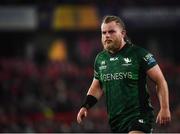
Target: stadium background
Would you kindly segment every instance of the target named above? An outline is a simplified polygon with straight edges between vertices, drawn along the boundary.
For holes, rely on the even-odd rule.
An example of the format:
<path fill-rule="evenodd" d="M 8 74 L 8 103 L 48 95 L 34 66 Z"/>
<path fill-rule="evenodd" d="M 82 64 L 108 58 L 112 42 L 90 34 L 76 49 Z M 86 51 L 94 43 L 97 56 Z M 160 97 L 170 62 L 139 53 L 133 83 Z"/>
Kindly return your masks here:
<path fill-rule="evenodd" d="M 79 126 L 76 122 L 76 115 L 82 102 L 86 95 L 87 90 L 93 78 L 93 64 L 95 56 L 102 48 L 100 38 L 100 26 L 101 20 L 104 15 L 111 14 L 120 16 L 125 22 L 127 29 L 127 34 L 133 42 L 147 49 L 154 54 L 166 78 L 169 85 L 170 99 L 170 103 L 172 114 L 172 123 L 166 127 L 156 125 L 154 132 L 180 132 L 179 126 L 180 122 L 180 61 L 179 46 L 180 2 L 175 0 L 160 0 L 156 1 L 136 0 L 116 0 L 112 1 L 108 0 L 103 1 L 67 0 L 56 0 L 37 2 L 30 0 L 22 1 L 24 0 L 7 0 L 0 2 L 0 132 L 109 132 L 109 127 L 107 121 L 107 116 L 103 97 L 91 111 L 90 115 L 83 125 Z M 159 103 L 155 92 L 155 88 L 153 83 L 149 81 L 149 84 L 152 103 L 155 108 L 155 114 L 159 109 Z"/>

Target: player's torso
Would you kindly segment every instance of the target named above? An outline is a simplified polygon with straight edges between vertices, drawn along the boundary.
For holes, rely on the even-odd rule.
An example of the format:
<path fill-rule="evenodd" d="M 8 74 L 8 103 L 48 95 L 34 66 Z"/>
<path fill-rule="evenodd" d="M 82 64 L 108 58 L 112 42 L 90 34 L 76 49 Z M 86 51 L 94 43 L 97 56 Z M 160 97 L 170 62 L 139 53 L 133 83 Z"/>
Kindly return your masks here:
<path fill-rule="evenodd" d="M 104 57 L 101 61 L 99 68 L 100 75 L 100 79 L 103 84 L 111 84 L 111 82 L 117 82 L 121 81 L 124 82 L 128 80 L 128 83 L 130 80 L 134 80 L 133 81 L 138 79 L 139 64 L 136 56 L 131 54 L 132 55 L 124 54 L 124 55 L 120 53 L 115 56 L 109 56 L 111 55 Z"/>
<path fill-rule="evenodd" d="M 139 71 L 140 67 L 139 60 L 137 55 L 133 50 L 133 48 L 127 48 L 124 50 L 119 52 L 115 55 L 111 55 L 107 53 L 104 53 L 104 54 L 101 58 L 99 65 L 99 67 L 100 81 L 106 97 L 106 100 L 107 106 L 110 116 L 112 115 L 112 116 L 118 113 L 122 113 L 126 111 L 127 109 L 131 109 L 132 107 L 137 108 L 138 108 L 138 89 Z"/>
<path fill-rule="evenodd" d="M 120 91 L 120 90 L 124 91 L 126 87 L 131 88 L 136 88 L 138 79 L 139 77 L 139 71 L 140 67 L 139 60 L 135 52 L 133 52 L 131 48 L 128 49 L 121 52 L 119 52 L 115 55 L 111 55 L 106 52 L 102 57 L 99 64 L 99 68 L 100 80 L 102 84 L 104 90 L 108 92 L 110 90 L 115 90 Z"/>

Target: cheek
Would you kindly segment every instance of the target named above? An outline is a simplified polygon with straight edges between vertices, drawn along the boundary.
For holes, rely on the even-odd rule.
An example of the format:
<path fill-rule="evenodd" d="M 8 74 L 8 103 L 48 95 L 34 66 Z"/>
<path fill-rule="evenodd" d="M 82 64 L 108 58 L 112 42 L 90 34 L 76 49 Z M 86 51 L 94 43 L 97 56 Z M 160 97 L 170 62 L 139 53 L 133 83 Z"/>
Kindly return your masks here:
<path fill-rule="evenodd" d="M 105 36 L 101 36 L 101 40 L 102 42 L 105 41 Z"/>
<path fill-rule="evenodd" d="M 124 38 L 125 35 L 123 34 L 118 35 L 121 37 L 119 38 Z"/>
<path fill-rule="evenodd" d="M 119 34 L 116 38 L 121 41 L 124 37 L 121 33 L 120 36 Z"/>
<path fill-rule="evenodd" d="M 103 36 L 101 36 L 101 41 L 103 41 Z"/>
<path fill-rule="evenodd" d="M 104 38 L 102 36 L 101 39 L 102 44 L 104 44 Z"/>

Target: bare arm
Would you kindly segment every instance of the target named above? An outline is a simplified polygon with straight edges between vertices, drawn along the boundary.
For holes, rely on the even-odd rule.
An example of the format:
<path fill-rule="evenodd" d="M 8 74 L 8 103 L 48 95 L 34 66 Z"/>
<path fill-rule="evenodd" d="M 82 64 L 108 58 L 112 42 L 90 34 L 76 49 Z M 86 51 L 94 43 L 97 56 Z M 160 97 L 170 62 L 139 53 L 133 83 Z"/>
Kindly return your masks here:
<path fill-rule="evenodd" d="M 99 80 L 95 79 L 92 81 L 92 83 L 88 91 L 87 95 L 91 95 L 95 97 L 98 101 L 99 100 L 103 94 L 103 91 L 100 86 Z M 87 117 L 88 111 L 86 108 L 82 107 L 79 111 L 77 117 L 77 122 L 80 123 L 81 123 L 83 118 L 86 117 Z"/>
<path fill-rule="evenodd" d="M 100 86 L 99 80 L 95 79 L 94 79 L 88 91 L 87 95 L 91 95 L 95 97 L 99 100 L 103 94 L 103 91 Z"/>
<path fill-rule="evenodd" d="M 158 65 L 157 65 L 153 67 L 147 71 L 148 76 L 156 83 L 156 87 L 157 93 L 159 99 L 160 105 L 160 110 L 157 117 L 156 122 L 161 124 L 165 124 L 169 122 L 171 119 L 171 117 L 169 107 L 169 97 L 168 86 L 166 81 L 163 75 L 161 70 Z"/>

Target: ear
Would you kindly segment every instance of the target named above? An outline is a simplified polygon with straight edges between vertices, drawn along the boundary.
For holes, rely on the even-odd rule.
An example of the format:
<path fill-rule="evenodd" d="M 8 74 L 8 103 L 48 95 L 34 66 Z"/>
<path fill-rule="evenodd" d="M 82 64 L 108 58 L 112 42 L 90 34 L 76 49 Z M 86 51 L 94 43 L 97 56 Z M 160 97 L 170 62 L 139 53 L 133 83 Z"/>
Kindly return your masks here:
<path fill-rule="evenodd" d="M 122 30 L 122 32 L 121 32 L 124 38 L 126 35 L 126 30 Z"/>

